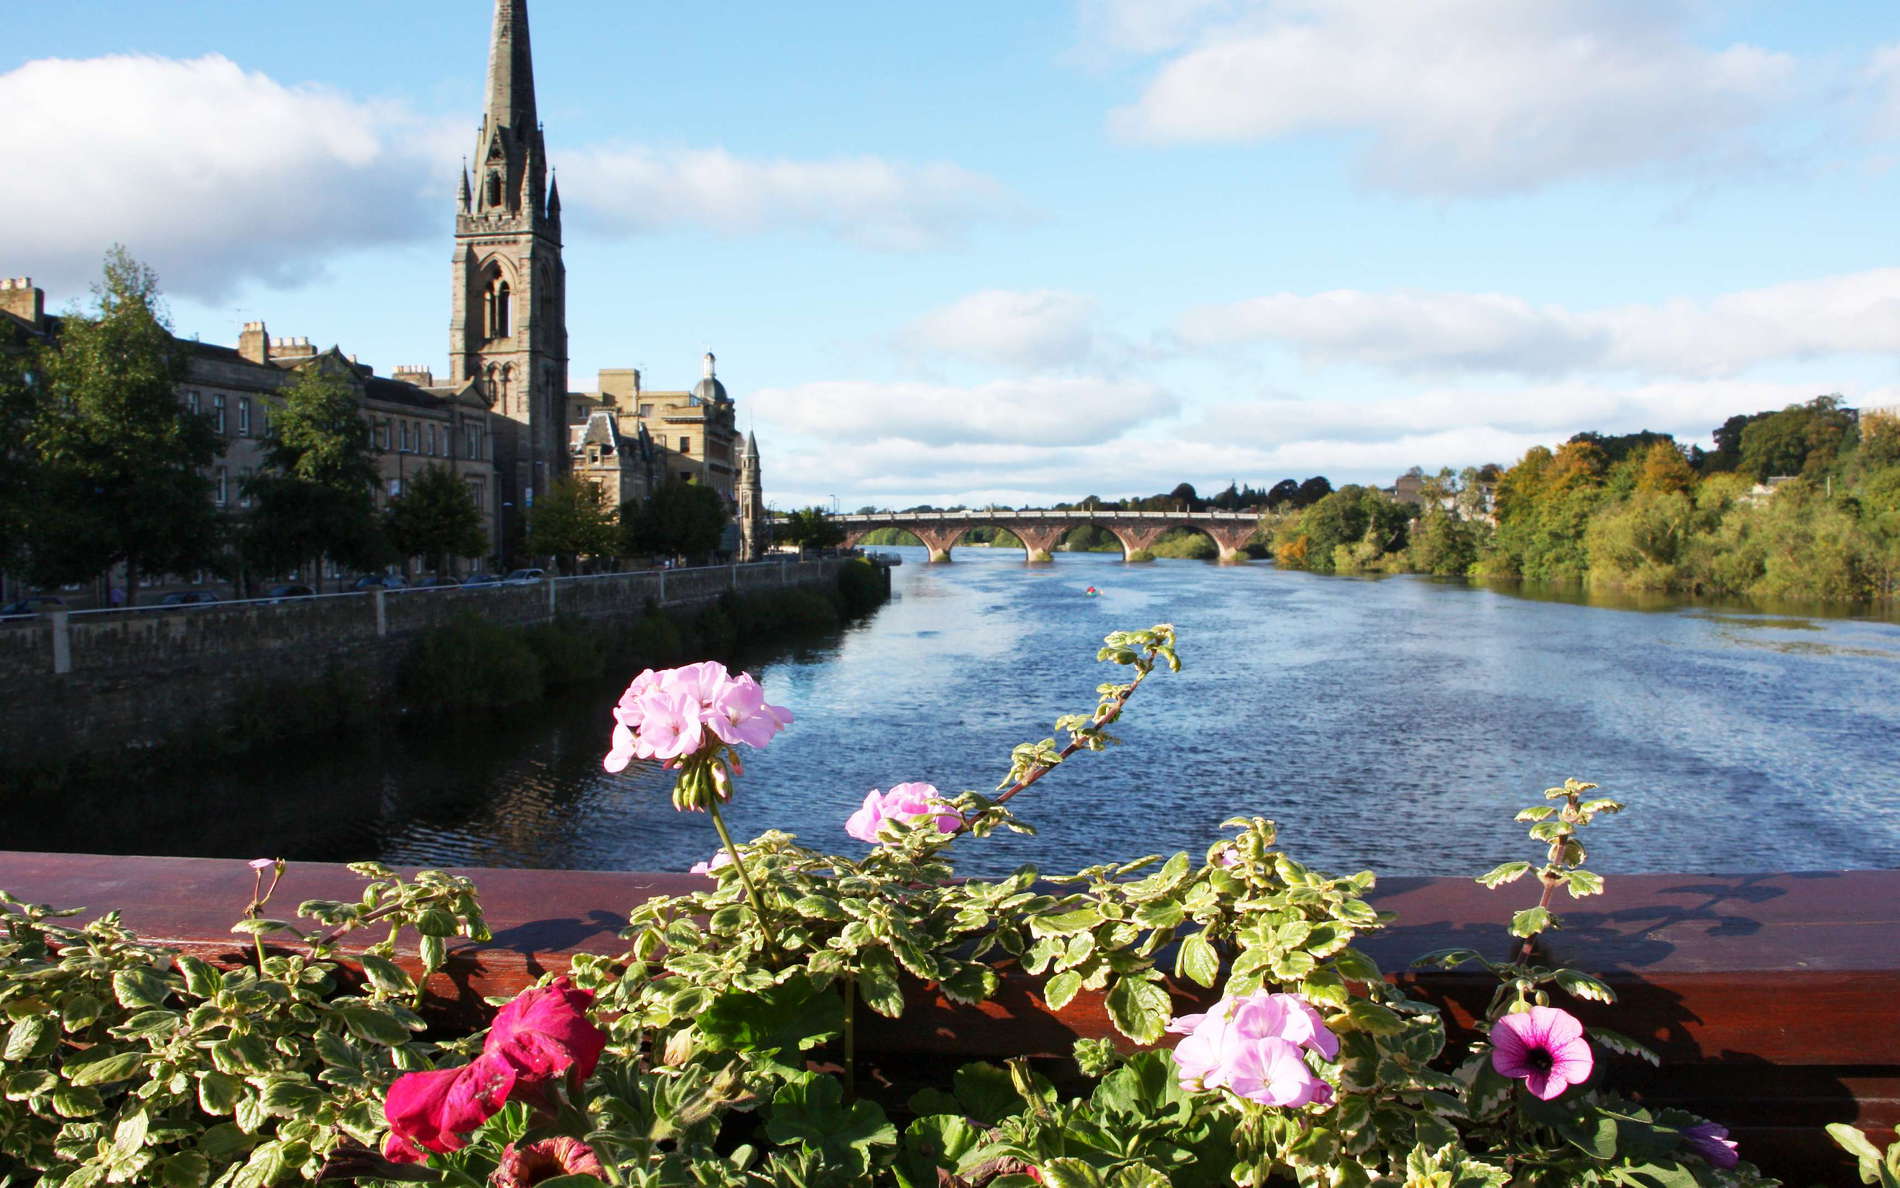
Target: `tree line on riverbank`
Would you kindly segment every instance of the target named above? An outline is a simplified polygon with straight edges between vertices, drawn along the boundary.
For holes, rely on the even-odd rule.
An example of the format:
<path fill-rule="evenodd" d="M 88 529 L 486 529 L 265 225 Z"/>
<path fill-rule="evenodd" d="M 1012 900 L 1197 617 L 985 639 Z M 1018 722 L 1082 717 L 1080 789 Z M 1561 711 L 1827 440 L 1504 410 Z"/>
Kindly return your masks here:
<path fill-rule="evenodd" d="M 1402 503 L 1377 488 L 1347 485 L 1300 511 L 1263 520 L 1280 565 L 1328 573 L 1414 572 L 1585 584 L 1613 588 L 1849 602 L 1892 597 L 1900 590 L 1900 417 L 1892 411 L 1855 412 L 1833 395 L 1733 418 L 1715 431 L 1716 450 L 1684 449 L 1668 435 L 1648 432 L 1618 436 L 1582 432 L 1554 449 L 1535 446 L 1510 468 L 1414 475 L 1418 504 Z"/>

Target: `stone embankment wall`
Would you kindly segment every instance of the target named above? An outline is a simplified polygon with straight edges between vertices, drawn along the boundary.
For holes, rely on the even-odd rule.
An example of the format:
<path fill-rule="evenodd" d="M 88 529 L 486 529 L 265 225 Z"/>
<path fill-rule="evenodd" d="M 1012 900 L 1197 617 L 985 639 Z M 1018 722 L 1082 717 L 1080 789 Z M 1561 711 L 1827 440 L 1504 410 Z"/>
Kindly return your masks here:
<path fill-rule="evenodd" d="M 830 588 L 843 562 L 835 558 L 551 579 L 527 584 L 353 593 L 284 600 L 77 612 L 0 620 L 0 770 L 54 760 L 79 748 L 140 748 L 201 733 L 216 733 L 235 713 L 268 714 L 271 692 L 345 675 L 373 696 L 389 691 L 413 641 L 426 632 L 471 614 L 494 624 L 523 626 L 563 619 L 600 619 L 641 615 L 647 606 L 688 607 L 710 602 L 727 593 L 801 586 Z"/>

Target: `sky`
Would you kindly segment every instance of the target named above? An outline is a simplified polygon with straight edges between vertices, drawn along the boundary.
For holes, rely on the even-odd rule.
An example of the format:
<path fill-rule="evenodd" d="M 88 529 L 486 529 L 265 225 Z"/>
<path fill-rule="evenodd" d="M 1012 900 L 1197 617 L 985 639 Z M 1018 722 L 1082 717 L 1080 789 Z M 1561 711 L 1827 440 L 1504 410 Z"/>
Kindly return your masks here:
<path fill-rule="evenodd" d="M 639 366 L 649 388 L 688 388 L 707 349 L 761 448 L 767 502 L 792 506 L 1022 505 L 1308 477 L 1387 484 L 1406 469 L 1503 463 L 1581 431 L 1659 430 L 1699 443 L 1725 418 L 1836 392 L 1857 407 L 1900 406 L 1900 6 L 1885 0 L 1142 0 L 967 0 L 941 5 L 531 1 L 538 110 L 563 197 L 572 388 L 590 391 L 598 368 Z M 491 0 L 340 0 L 294 5 L 238 0 L 73 0 L 0 8 L 0 276 L 32 275 L 56 310 L 80 304 L 116 241 L 156 268 L 178 333 L 230 345 L 248 319 L 352 353 L 385 374 L 404 364 L 446 371 L 450 242 L 458 168 L 480 122 Z"/>

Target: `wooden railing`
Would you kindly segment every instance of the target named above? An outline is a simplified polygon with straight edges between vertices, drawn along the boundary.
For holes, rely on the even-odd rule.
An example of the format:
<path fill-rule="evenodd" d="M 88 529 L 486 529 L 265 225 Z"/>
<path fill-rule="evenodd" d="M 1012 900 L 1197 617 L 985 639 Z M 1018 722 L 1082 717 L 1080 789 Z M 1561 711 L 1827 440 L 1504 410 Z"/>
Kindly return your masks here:
<path fill-rule="evenodd" d="M 1663 1057 L 1662 1069 L 1617 1059 L 1608 1068 L 1616 1086 L 1652 1104 L 1680 1104 L 1727 1124 L 1747 1156 L 1795 1185 L 1858 1182 L 1820 1128 L 1830 1121 L 1852 1121 L 1888 1142 L 1900 1120 L 1900 870 L 1764 874 L 1611 876 L 1606 895 L 1563 906 L 1566 927 L 1550 938 L 1554 958 L 1601 974 L 1619 993 L 1617 1006 L 1574 1006 L 1586 1023 L 1611 1027 L 1652 1045 Z M 704 881 L 682 874 L 477 869 L 456 871 L 476 879 L 495 941 L 453 951 L 448 969 L 430 984 L 433 1012 L 446 1023 L 479 1019 L 482 996 L 508 994 L 579 952 L 617 954 L 628 907 L 651 896 L 698 889 Z M 244 861 L 0 852 L 0 888 L 34 902 L 119 910 L 141 936 L 215 959 L 244 959 L 230 927 L 249 899 L 253 876 Z M 1027 977 L 1018 977 L 989 1003 L 957 1008 L 920 986 L 901 1021 L 866 1018 L 859 1034 L 863 1051 L 899 1064 L 1022 1054 L 1062 1056 L 1077 1037 L 1111 1034 L 1100 996 L 1080 995 L 1060 1012 L 1049 1012 Z M 1399 924 L 1367 939 L 1363 947 L 1419 995 L 1443 1005 L 1456 1033 L 1482 1009 L 1495 983 L 1479 972 L 1410 973 L 1406 963 L 1419 952 L 1463 945 L 1502 959 L 1511 945 L 1502 923 L 1524 897 L 1521 887 L 1489 892 L 1463 879 L 1388 879 L 1373 896 L 1379 907 L 1399 913 Z M 278 892 L 278 902 L 355 896 L 360 880 L 339 865 L 294 862 Z"/>

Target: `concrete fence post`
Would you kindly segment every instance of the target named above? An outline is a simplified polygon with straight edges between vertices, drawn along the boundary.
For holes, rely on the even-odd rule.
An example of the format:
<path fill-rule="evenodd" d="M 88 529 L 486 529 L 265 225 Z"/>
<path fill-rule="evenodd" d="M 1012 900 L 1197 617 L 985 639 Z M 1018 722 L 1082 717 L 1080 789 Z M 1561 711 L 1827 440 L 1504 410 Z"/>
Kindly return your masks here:
<path fill-rule="evenodd" d="M 667 572 L 664 568 L 658 571 L 658 596 L 657 600 L 660 605 L 664 606 L 667 600 L 666 589 L 666 580 Z"/>
<path fill-rule="evenodd" d="M 385 589 L 379 586 L 371 589 L 376 629 L 376 634 L 379 638 L 387 636 L 388 630 L 385 600 Z"/>
<path fill-rule="evenodd" d="M 552 575 L 545 579 L 546 583 L 547 619 L 552 622 L 556 616 L 556 580 Z"/>
<path fill-rule="evenodd" d="M 69 674 L 72 668 L 69 626 L 69 612 L 62 608 L 53 610 L 49 614 L 53 673 L 58 674 Z"/>
<path fill-rule="evenodd" d="M 736 591 L 739 585 L 738 574 L 738 567 L 736 562 L 729 566 L 729 589 Z"/>

